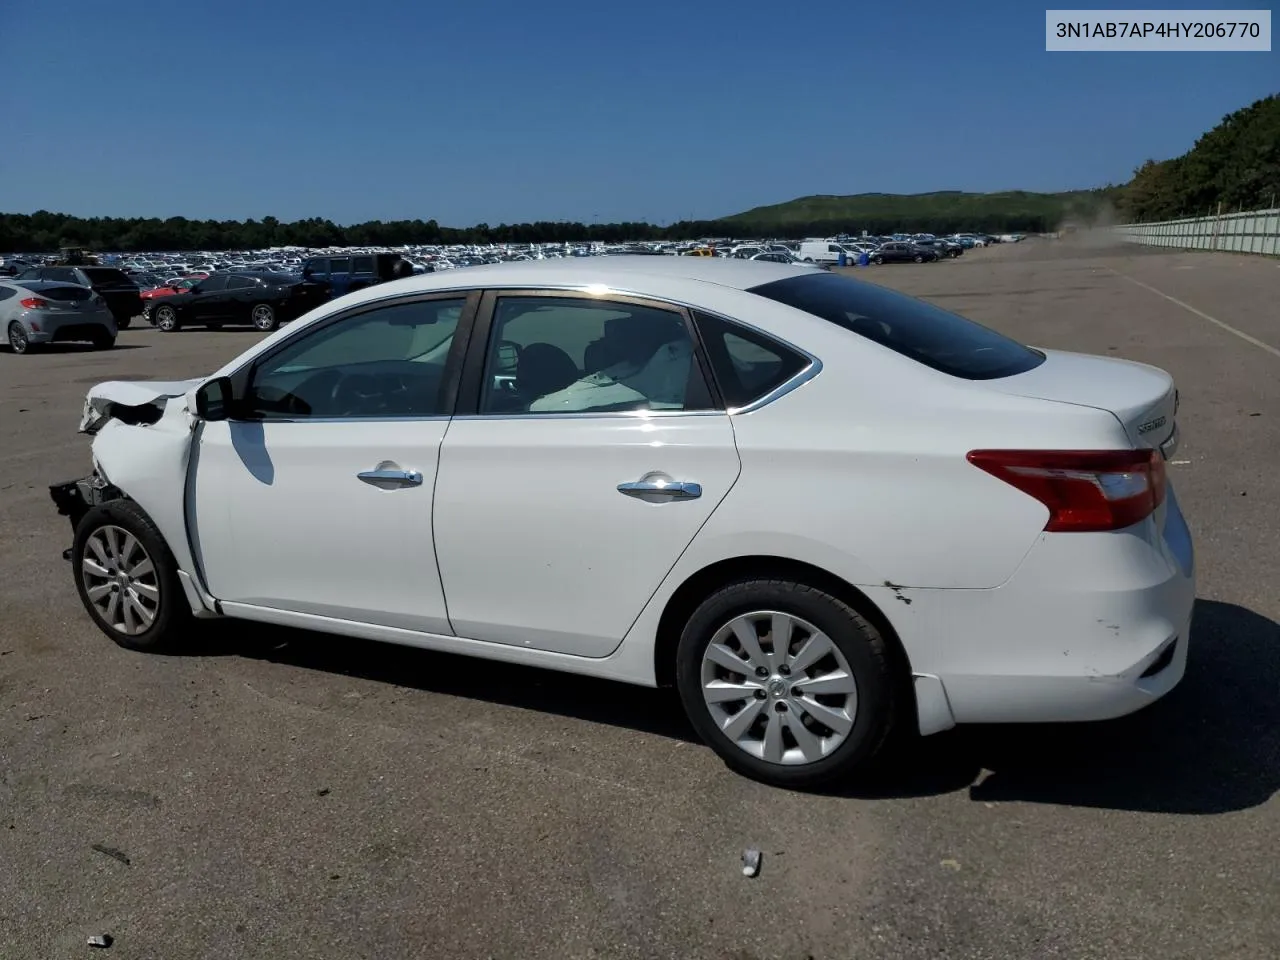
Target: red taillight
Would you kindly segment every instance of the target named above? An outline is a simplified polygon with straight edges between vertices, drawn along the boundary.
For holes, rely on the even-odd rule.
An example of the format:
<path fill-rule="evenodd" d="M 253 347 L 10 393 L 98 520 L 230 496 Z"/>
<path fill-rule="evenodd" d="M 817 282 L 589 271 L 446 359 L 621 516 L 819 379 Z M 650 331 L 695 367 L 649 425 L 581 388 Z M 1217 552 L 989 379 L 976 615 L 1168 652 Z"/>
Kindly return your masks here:
<path fill-rule="evenodd" d="M 22 307 L 29 309 L 44 309 L 49 307 L 50 303 L 43 299 L 36 297 L 31 297 L 20 301 Z"/>
<path fill-rule="evenodd" d="M 1163 456 L 1155 449 L 1125 451 L 1075 451 L 981 450 L 970 452 L 967 459 L 976 466 L 1040 501 L 1049 509 L 1050 515 L 1044 530 L 1054 532 L 1110 531 L 1128 527 L 1148 517 L 1165 498 L 1165 466 Z"/>

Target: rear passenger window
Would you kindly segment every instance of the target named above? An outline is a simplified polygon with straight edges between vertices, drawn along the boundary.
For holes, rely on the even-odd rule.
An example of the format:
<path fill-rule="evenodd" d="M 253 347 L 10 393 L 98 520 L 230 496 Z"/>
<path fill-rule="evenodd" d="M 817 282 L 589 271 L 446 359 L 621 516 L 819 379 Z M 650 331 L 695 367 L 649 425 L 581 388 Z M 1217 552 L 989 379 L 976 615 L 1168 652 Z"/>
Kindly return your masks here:
<path fill-rule="evenodd" d="M 502 297 L 495 307 L 480 413 L 488 414 L 536 414 L 711 410 L 711 399 L 685 319 L 677 312 L 632 303 L 603 301 L 594 298 Z"/>
<path fill-rule="evenodd" d="M 371 256 L 362 256 L 353 258 L 352 263 L 352 270 L 356 273 L 372 273 L 374 269 L 374 258 Z"/>
<path fill-rule="evenodd" d="M 695 319 L 727 408 L 732 409 L 746 406 L 763 398 L 806 368 L 812 362 L 805 356 L 764 334 L 712 315 L 695 313 Z"/>
<path fill-rule="evenodd" d="M 350 269 L 350 258 L 346 257 L 334 258 L 330 260 L 330 273 L 347 273 Z"/>
<path fill-rule="evenodd" d="M 256 286 L 256 281 L 251 277 L 237 275 L 229 278 L 226 285 L 226 290 L 232 290 L 245 289 L 251 287 Z"/>

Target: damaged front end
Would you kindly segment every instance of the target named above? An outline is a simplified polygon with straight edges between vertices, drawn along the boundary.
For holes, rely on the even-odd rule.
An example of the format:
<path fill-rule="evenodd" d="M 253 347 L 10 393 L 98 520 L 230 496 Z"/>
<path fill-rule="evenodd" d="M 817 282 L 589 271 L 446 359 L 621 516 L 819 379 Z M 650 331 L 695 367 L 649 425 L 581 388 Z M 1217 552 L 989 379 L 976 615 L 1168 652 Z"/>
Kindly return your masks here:
<path fill-rule="evenodd" d="M 171 399 L 184 395 L 202 382 L 198 379 L 182 381 L 110 381 L 95 386 L 87 394 L 78 431 L 91 436 L 98 434 L 111 420 L 132 426 L 148 427 L 159 423 Z M 93 473 L 85 477 L 50 485 L 50 496 L 59 514 L 68 517 L 74 533 L 84 515 L 94 506 L 126 496 L 121 490 L 110 482 L 95 456 Z"/>
<path fill-rule="evenodd" d="M 121 497 L 122 493 L 110 483 L 96 468 L 91 475 L 75 480 L 50 485 L 50 494 L 59 514 L 68 517 L 74 534 L 82 518 L 92 507 Z M 64 558 L 69 559 L 70 548 L 64 552 Z"/>
<path fill-rule="evenodd" d="M 87 394 L 78 431 L 90 435 L 96 434 L 108 420 L 115 419 L 130 425 L 148 425 L 156 423 L 164 413 L 168 401 L 175 397 L 182 396 L 199 385 L 202 379 L 179 381 L 110 381 L 95 386 Z"/>

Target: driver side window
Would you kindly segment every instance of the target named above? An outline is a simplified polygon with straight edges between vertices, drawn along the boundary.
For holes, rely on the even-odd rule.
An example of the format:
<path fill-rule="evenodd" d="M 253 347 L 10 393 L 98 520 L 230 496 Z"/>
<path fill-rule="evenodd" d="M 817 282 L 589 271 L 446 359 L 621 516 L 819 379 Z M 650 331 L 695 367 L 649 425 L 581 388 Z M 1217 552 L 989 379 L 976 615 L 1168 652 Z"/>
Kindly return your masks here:
<path fill-rule="evenodd" d="M 465 298 L 404 302 L 379 306 L 299 336 L 255 367 L 237 419 L 280 420 L 384 418 L 446 416 L 443 393 L 444 371 Z"/>

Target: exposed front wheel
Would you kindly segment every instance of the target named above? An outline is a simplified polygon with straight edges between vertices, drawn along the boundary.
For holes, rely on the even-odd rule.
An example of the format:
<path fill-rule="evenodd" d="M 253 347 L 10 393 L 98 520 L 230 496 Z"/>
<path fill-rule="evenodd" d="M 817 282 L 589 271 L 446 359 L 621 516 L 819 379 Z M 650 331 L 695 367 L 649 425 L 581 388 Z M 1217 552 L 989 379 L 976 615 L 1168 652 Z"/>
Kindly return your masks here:
<path fill-rule="evenodd" d="M 15 354 L 26 354 L 30 349 L 31 345 L 25 329 L 16 320 L 10 323 L 7 332 L 7 337 L 11 348 Z"/>
<path fill-rule="evenodd" d="M 918 254 L 913 258 L 915 263 L 924 263 L 924 256 Z"/>
<path fill-rule="evenodd" d="M 115 346 L 116 336 L 112 335 L 105 328 L 100 331 L 94 333 L 91 338 L 91 342 L 95 349 L 109 349 Z"/>
<path fill-rule="evenodd" d="M 730 767 L 752 778 L 780 786 L 808 787 L 845 777 L 874 757 L 888 736 L 897 714 L 896 691 L 884 641 L 876 629 L 847 604 L 824 591 L 794 581 L 754 579 L 727 584 L 707 598 L 687 621 L 678 646 L 676 675 L 681 699 L 696 730 Z"/>
<path fill-rule="evenodd" d="M 254 327 L 263 332 L 273 331 L 279 326 L 274 309 L 268 304 L 257 304 L 251 312 L 251 320 Z"/>
<path fill-rule="evenodd" d="M 126 329 L 131 325 L 132 317 L 117 317 L 115 318 L 117 329 Z"/>
<path fill-rule="evenodd" d="M 171 332 L 177 330 L 179 326 L 176 310 L 172 307 L 167 305 L 163 305 L 156 308 L 153 314 L 154 325 L 160 330 L 166 332 Z"/>
<path fill-rule="evenodd" d="M 177 575 L 177 565 L 158 530 L 147 515 L 130 500 L 116 500 L 91 508 L 78 524 L 71 553 L 77 589 L 86 610 L 102 632 L 123 647 L 138 650 L 157 650 L 174 640 L 192 616 Z"/>

